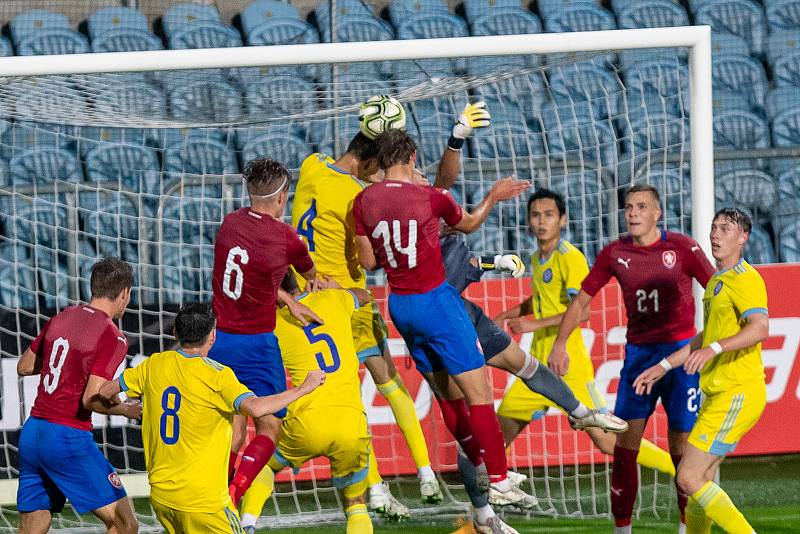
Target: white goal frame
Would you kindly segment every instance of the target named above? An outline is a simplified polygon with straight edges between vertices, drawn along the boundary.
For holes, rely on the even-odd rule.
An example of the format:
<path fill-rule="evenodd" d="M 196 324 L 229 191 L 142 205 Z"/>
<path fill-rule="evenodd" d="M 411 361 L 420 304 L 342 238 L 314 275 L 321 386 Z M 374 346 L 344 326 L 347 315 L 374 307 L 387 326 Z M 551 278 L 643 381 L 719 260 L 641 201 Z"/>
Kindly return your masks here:
<path fill-rule="evenodd" d="M 555 33 L 392 41 L 333 43 L 226 48 L 14 57 L 0 58 L 0 77 L 91 74 L 219 68 L 234 68 L 333 63 L 494 56 L 573 53 L 654 48 L 687 48 L 690 98 L 690 155 L 692 218 L 693 236 L 706 253 L 710 253 L 709 231 L 714 212 L 713 122 L 711 68 L 711 30 L 709 26 L 678 27 L 616 30 L 589 32 Z M 150 494 L 145 474 L 121 476 L 130 495 L 137 498 Z M 15 505 L 17 484 L 15 480 L 0 480 L 0 505 Z M 696 304 L 702 305 L 702 299 L 696 297 Z M 702 312 L 695 315 L 702 322 Z"/>

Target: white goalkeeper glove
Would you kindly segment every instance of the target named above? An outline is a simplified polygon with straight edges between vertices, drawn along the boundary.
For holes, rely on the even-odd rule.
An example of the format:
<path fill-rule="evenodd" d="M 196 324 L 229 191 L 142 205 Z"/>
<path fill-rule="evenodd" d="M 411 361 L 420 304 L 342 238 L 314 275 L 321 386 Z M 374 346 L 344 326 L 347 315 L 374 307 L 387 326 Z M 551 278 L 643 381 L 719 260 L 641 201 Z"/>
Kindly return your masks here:
<path fill-rule="evenodd" d="M 494 255 L 494 259 L 492 263 L 486 263 L 481 259 L 480 263 L 482 270 L 495 270 L 499 272 L 504 272 L 509 273 L 515 278 L 519 278 L 525 274 L 525 266 L 520 257 L 514 254 Z"/>
<path fill-rule="evenodd" d="M 452 129 L 451 136 L 447 146 L 456 150 L 460 149 L 465 139 L 472 135 L 474 129 L 489 127 L 491 121 L 491 117 L 486 107 L 486 102 L 480 101 L 475 103 L 467 104 Z"/>

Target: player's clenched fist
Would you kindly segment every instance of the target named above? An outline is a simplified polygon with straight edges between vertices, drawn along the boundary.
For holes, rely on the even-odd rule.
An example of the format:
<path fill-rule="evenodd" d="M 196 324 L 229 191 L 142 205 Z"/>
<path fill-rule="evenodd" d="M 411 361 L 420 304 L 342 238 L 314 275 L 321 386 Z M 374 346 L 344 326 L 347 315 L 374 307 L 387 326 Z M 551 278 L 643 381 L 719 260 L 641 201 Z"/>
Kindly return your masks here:
<path fill-rule="evenodd" d="M 490 124 L 491 117 L 486 107 L 486 102 L 480 101 L 475 103 L 467 104 L 458 119 L 458 121 L 453 127 L 452 132 L 452 136 L 457 139 L 465 139 L 471 135 L 474 129 L 488 127 Z"/>
<path fill-rule="evenodd" d="M 559 376 L 565 376 L 569 368 L 569 356 L 565 346 L 555 344 L 552 349 L 548 358 L 548 367 Z"/>
<path fill-rule="evenodd" d="M 326 373 L 321 370 L 315 370 L 309 372 L 304 381 L 298 388 L 302 394 L 309 394 L 324 383 L 326 379 Z"/>

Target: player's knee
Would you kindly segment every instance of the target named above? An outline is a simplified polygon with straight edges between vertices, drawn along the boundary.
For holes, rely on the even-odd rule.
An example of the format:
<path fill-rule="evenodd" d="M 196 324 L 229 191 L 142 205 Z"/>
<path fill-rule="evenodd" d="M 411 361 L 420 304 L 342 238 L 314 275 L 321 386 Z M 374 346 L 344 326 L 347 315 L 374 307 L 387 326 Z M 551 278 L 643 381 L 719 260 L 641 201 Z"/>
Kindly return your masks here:
<path fill-rule="evenodd" d="M 685 493 L 689 495 L 693 494 L 701 487 L 704 482 L 701 474 L 694 471 L 688 468 L 683 464 L 679 464 L 677 472 L 676 479 L 679 488 Z"/>

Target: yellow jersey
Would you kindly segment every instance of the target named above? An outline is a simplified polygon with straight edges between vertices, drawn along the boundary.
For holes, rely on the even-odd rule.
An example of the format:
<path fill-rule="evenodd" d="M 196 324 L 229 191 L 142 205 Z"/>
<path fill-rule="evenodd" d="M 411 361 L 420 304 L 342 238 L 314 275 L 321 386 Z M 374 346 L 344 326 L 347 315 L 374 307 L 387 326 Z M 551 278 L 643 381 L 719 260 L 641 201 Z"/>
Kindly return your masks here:
<path fill-rule="evenodd" d="M 119 379 L 121 387 L 129 398 L 143 397 L 142 432 L 146 464 L 151 490 L 151 499 L 172 509 L 188 512 L 216 513 L 229 503 L 227 472 L 232 436 L 232 416 L 244 398 L 255 395 L 237 380 L 232 370 L 208 358 L 177 351 L 165 351 L 151 356 L 136 367 L 125 370 Z"/>
<path fill-rule="evenodd" d="M 358 262 L 354 229 L 352 222 L 352 205 L 356 195 L 367 186 L 355 177 L 334 166 L 334 160 L 322 154 L 315 153 L 305 159 L 301 166 L 299 178 L 293 200 L 291 224 L 305 241 L 319 273 L 330 276 L 344 287 L 366 288 L 366 277 Z"/>
<path fill-rule="evenodd" d="M 588 274 L 589 270 L 585 257 L 580 250 L 566 240 L 561 240 L 553 252 L 545 259 L 538 250 L 532 256 L 532 301 L 534 316 L 540 319 L 564 313 L 572 300 L 581 288 L 581 283 Z M 539 330 L 535 333 L 534 344 L 542 349 L 534 350 L 534 354 L 539 360 L 548 356 L 558 332 L 558 325 Z M 583 356 L 588 359 L 589 355 L 582 338 L 581 331 L 578 327 L 568 338 L 567 349 L 571 357 Z"/>
<path fill-rule="evenodd" d="M 355 295 L 351 291 L 340 289 L 329 289 L 302 295 L 297 298 L 321 317 L 325 324 L 311 323 L 304 327 L 284 308 L 278 311 L 275 332 L 280 344 L 283 363 L 289 373 L 293 386 L 299 386 L 305 379 L 309 371 L 321 369 L 327 372 L 326 384 L 291 404 L 285 419 L 291 419 L 309 410 L 334 406 L 346 406 L 365 412 L 360 394 L 359 365 L 354 344 L 351 323 L 351 318 L 358 305 Z"/>
<path fill-rule="evenodd" d="M 750 315 L 760 313 L 768 315 L 766 286 L 758 272 L 743 259 L 733 267 L 714 274 L 707 284 L 704 295 L 704 323 L 703 346 L 707 346 L 715 341 L 735 335 L 741 330 Z M 761 355 L 761 343 L 736 351 L 724 352 L 711 359 L 701 372 L 700 385 L 703 392 L 710 395 L 733 389 L 739 386 L 766 381 Z"/>

